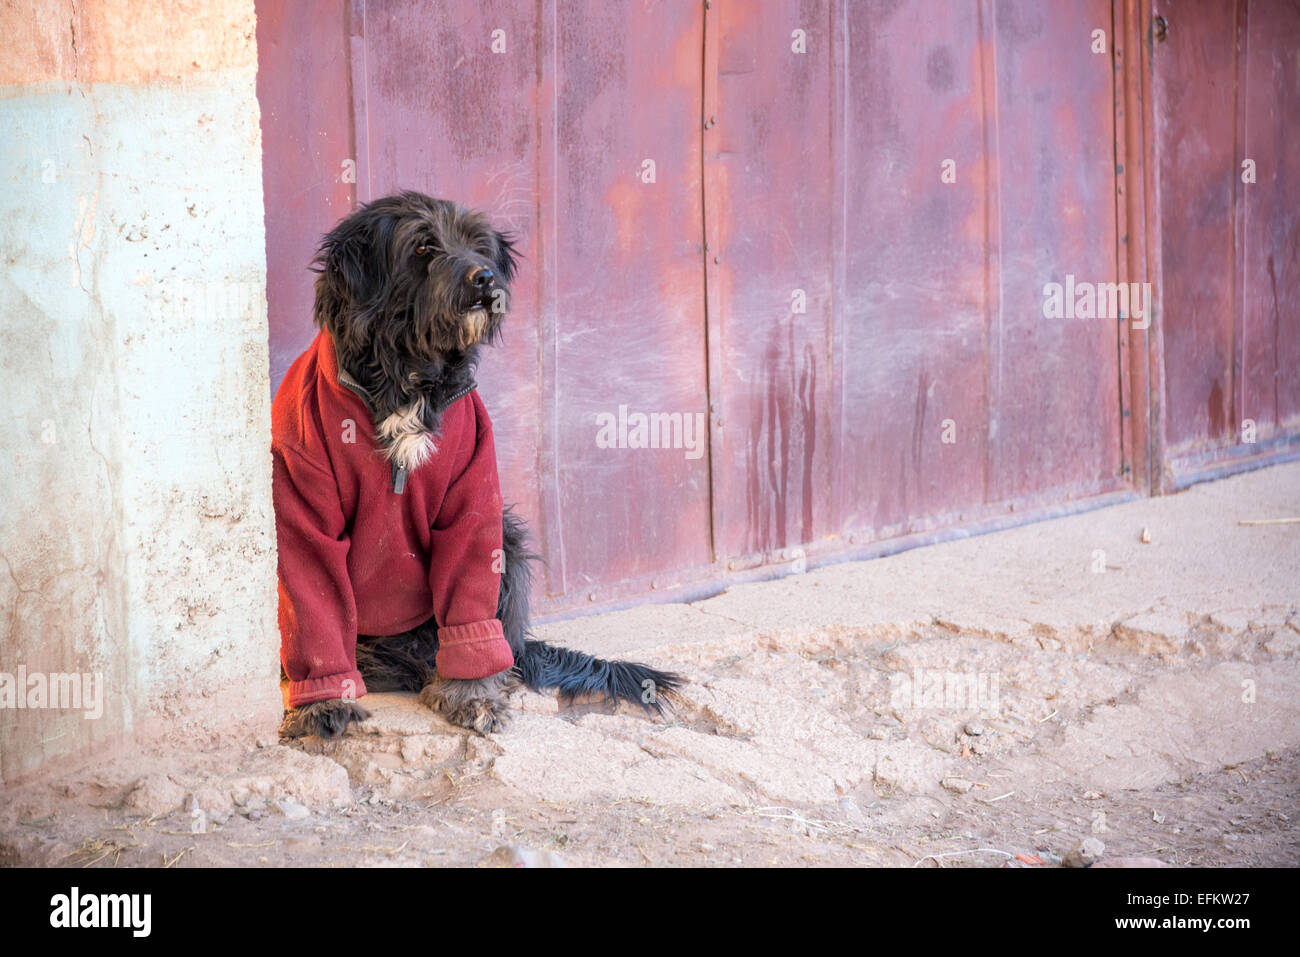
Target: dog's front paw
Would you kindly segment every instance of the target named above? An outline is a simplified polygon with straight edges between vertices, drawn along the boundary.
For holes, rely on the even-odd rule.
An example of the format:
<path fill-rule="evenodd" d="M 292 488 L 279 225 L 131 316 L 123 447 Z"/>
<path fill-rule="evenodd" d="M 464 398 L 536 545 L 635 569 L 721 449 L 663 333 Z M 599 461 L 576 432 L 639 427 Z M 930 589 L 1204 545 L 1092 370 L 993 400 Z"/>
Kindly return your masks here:
<path fill-rule="evenodd" d="M 370 713 L 358 705 L 354 699 L 333 699 L 315 702 L 286 711 L 279 733 L 280 737 L 288 739 L 314 735 L 329 739 L 337 738 L 350 724 L 370 718 Z"/>
<path fill-rule="evenodd" d="M 486 735 L 502 730 L 508 725 L 509 713 L 505 692 L 509 682 L 508 671 L 498 675 L 483 679 L 451 679 L 435 676 L 420 692 L 420 701 L 427 707 L 441 714 L 449 723 Z"/>
<path fill-rule="evenodd" d="M 507 705 L 500 700 L 489 698 L 480 698 L 469 700 L 443 714 L 450 723 L 476 732 L 485 736 L 505 729 L 509 722 L 509 710 Z"/>

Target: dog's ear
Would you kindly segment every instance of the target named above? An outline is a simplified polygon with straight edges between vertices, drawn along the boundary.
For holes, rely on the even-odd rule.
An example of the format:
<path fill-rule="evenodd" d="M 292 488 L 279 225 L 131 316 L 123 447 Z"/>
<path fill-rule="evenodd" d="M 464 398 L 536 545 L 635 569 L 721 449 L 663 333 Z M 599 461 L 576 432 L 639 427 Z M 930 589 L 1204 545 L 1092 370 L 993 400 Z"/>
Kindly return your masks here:
<path fill-rule="evenodd" d="M 336 334 L 340 331 L 339 323 L 372 298 L 383 282 L 382 257 L 375 253 L 373 238 L 367 228 L 350 217 L 325 236 L 312 265 L 317 274 L 315 311 L 318 324 Z"/>
<path fill-rule="evenodd" d="M 513 279 L 516 273 L 518 256 L 514 237 L 500 232 L 495 232 L 495 237 L 497 253 L 494 259 L 494 265 L 497 275 L 501 277 L 504 284 L 508 285 Z"/>

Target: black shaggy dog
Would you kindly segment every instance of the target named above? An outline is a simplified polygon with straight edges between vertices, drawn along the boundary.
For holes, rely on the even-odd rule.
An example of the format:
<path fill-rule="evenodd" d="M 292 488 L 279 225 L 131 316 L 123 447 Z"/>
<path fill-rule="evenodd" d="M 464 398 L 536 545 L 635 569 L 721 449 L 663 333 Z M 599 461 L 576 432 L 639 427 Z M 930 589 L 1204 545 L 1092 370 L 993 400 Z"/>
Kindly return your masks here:
<path fill-rule="evenodd" d="M 475 388 L 474 373 L 480 346 L 495 341 L 509 306 L 509 286 L 517 267 L 511 240 L 491 226 L 482 214 L 411 191 L 370 202 L 341 221 L 323 240 L 316 261 L 315 319 L 334 341 L 341 383 L 364 398 L 372 419 L 375 467 L 392 477 L 391 491 L 400 494 L 406 478 L 434 455 L 443 411 Z M 436 670 L 440 631 L 434 619 L 399 635 L 357 635 L 355 663 L 369 691 L 419 691 L 421 701 L 457 725 L 488 734 L 504 725 L 504 693 L 517 681 L 534 690 L 556 689 L 566 697 L 594 695 L 640 703 L 655 714 L 671 703 L 683 679 L 639 664 L 605 660 L 529 638 L 528 600 L 534 555 L 528 551 L 525 524 L 507 508 L 503 512 L 502 565 L 497 613 L 514 659 L 514 667 L 479 680 L 441 677 Z M 287 737 L 315 734 L 331 738 L 369 714 L 346 695 L 289 709 L 280 732 Z M 362 499 L 356 511 L 383 504 Z"/>

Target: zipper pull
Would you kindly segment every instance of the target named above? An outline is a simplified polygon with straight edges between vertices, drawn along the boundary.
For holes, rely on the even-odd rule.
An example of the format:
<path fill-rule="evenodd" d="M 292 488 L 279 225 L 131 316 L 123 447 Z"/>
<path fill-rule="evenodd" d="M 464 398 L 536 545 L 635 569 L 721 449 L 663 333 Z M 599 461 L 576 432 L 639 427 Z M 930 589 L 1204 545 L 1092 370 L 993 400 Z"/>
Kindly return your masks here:
<path fill-rule="evenodd" d="M 399 495 L 403 494 L 407 476 L 407 468 L 393 463 L 391 469 L 391 477 L 393 492 Z"/>

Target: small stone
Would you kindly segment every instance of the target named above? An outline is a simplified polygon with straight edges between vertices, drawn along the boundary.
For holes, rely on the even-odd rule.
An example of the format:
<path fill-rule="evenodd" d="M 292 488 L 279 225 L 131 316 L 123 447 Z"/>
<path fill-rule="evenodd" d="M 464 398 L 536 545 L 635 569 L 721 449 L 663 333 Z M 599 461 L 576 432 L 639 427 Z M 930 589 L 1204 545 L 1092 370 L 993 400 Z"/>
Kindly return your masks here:
<path fill-rule="evenodd" d="M 1246 609 L 1226 609 L 1213 612 L 1210 617 L 1210 623 L 1224 633 L 1231 635 L 1244 635 L 1250 628 L 1250 611 Z"/>
<path fill-rule="evenodd" d="M 503 749 L 495 742 L 485 737 L 468 737 L 465 742 L 465 764 L 485 766 L 490 765 L 499 756 L 503 753 Z"/>
<path fill-rule="evenodd" d="M 518 845 L 502 845 L 486 857 L 480 862 L 482 866 L 521 868 L 563 868 L 567 866 L 560 856 L 550 851 L 542 851 Z"/>
<path fill-rule="evenodd" d="M 150 817 L 167 814 L 180 808 L 186 797 L 186 791 L 164 775 L 154 775 L 138 780 L 123 804 L 128 809 Z"/>
<path fill-rule="evenodd" d="M 193 793 L 197 804 L 209 813 L 216 809 L 229 811 L 232 805 L 229 789 L 222 787 L 214 787 L 210 786 L 197 788 Z"/>
<path fill-rule="evenodd" d="M 946 777 L 939 782 L 943 788 L 956 793 L 968 793 L 973 787 L 973 782 L 957 777 Z"/>
<path fill-rule="evenodd" d="M 1114 624 L 1111 635 L 1119 644 L 1145 655 L 1176 655 L 1184 646 L 1184 640 L 1189 629 L 1186 621 L 1181 617 L 1172 613 L 1144 612 Z"/>
<path fill-rule="evenodd" d="M 1292 654 L 1300 649 L 1300 636 L 1290 631 L 1275 633 L 1265 641 L 1264 647 L 1270 655 L 1281 656 Z"/>
<path fill-rule="evenodd" d="M 1080 840 L 1065 856 L 1062 861 L 1063 866 L 1077 868 L 1090 866 L 1103 857 L 1105 847 L 1103 842 L 1096 838 L 1091 837 Z"/>
<path fill-rule="evenodd" d="M 1149 527 L 1143 527 L 1140 537 L 1140 541 L 1143 543 L 1149 543 L 1152 541 L 1151 534 Z"/>
<path fill-rule="evenodd" d="M 1288 611 L 1275 607 L 1265 607 L 1251 611 L 1250 616 L 1249 627 L 1252 631 L 1269 632 L 1287 627 L 1288 619 Z"/>
<path fill-rule="evenodd" d="M 509 837 L 512 830 L 507 814 L 504 809 L 497 808 L 493 810 L 491 814 L 491 829 L 492 837 L 499 841 L 505 840 Z"/>
<path fill-rule="evenodd" d="M 840 800 L 839 807 L 843 812 L 848 823 L 856 825 L 861 825 L 866 823 L 866 817 L 857 802 L 851 797 L 846 796 Z"/>
<path fill-rule="evenodd" d="M 965 734 L 975 737 L 982 736 L 985 732 L 985 727 L 981 722 L 973 721 L 965 724 L 963 729 Z"/>
<path fill-rule="evenodd" d="M 401 744 L 401 753 L 403 761 L 408 764 L 417 764 L 424 755 L 423 743 L 413 737 L 406 737 Z"/>
<path fill-rule="evenodd" d="M 304 819 L 310 816 L 310 812 L 307 807 L 296 801 L 287 798 L 275 801 L 275 806 L 286 819 L 293 820 L 299 820 Z"/>

